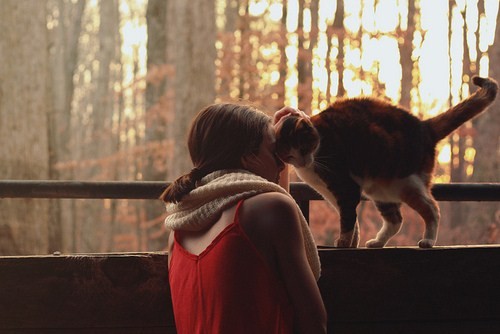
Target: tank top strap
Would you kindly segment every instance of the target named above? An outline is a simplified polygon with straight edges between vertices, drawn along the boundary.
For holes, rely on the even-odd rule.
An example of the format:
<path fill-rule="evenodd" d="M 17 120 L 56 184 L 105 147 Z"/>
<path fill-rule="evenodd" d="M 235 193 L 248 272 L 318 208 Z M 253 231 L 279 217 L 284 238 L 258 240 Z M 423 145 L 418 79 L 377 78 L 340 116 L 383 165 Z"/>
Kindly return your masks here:
<path fill-rule="evenodd" d="M 240 209 L 245 199 L 241 199 L 237 204 L 237 205 L 234 216 L 233 221 L 235 225 L 239 225 L 240 224 L 239 219 L 239 215 Z"/>

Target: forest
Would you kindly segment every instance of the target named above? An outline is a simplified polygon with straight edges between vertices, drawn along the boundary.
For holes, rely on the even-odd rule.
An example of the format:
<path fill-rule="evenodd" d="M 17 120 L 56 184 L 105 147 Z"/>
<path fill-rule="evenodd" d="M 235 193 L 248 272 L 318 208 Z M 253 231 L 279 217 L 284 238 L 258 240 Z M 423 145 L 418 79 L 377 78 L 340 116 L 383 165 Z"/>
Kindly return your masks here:
<path fill-rule="evenodd" d="M 54 0 L 1 0 L 0 31 L 0 178 L 6 180 L 171 181 L 191 168 L 186 146 L 186 132 L 193 117 L 202 107 L 215 102 L 241 101 L 253 104 L 270 114 L 287 104 L 311 114 L 318 113 L 337 98 L 368 95 L 387 99 L 406 108 L 422 119 L 438 114 L 475 91 L 470 82 L 473 75 L 490 76 L 500 81 L 500 33 L 498 0 Z M 165 249 L 169 231 L 164 228 L 164 206 L 157 200 L 0 199 L 0 255 L 49 254 L 56 251 L 66 253 L 160 251 Z M 440 144 L 434 182 L 500 182 L 500 103 L 498 99 L 485 114 L 465 125 Z M 440 202 L 442 218 L 438 245 L 499 243 L 500 205 L 496 203 Z M 319 245 L 331 245 L 338 234 L 338 215 L 321 200 L 311 203 L 311 228 Z M 423 221 L 410 209 L 404 208 L 405 227 L 389 246 L 414 246 L 423 230 Z M 374 236 L 382 220 L 370 202 L 363 202 L 359 208 L 362 242 Z M 292 170 L 291 181 L 298 181 Z"/>

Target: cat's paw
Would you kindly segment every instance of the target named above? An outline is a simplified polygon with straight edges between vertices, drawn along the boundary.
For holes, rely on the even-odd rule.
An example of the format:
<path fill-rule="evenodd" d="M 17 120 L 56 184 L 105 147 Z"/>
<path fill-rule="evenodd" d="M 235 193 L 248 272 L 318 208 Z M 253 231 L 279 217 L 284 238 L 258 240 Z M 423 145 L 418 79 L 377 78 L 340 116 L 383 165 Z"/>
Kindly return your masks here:
<path fill-rule="evenodd" d="M 350 239 L 344 238 L 340 238 L 335 241 L 335 247 L 340 248 L 357 248 L 357 245 L 352 244 L 352 240 Z"/>
<path fill-rule="evenodd" d="M 432 248 L 434 246 L 435 242 L 435 240 L 429 239 L 423 239 L 419 241 L 418 246 L 421 248 Z"/>
<path fill-rule="evenodd" d="M 351 247 L 354 248 L 358 248 L 359 246 L 360 240 L 359 225 L 360 224 L 356 223 L 353 233 L 353 235 L 351 241 Z"/>
<path fill-rule="evenodd" d="M 383 248 L 385 245 L 385 243 L 377 239 L 372 239 L 368 241 L 367 241 L 365 245 L 368 248 Z"/>
<path fill-rule="evenodd" d="M 335 242 L 335 246 L 339 248 L 357 248 L 359 245 L 359 229 L 356 225 L 355 228 L 352 230 L 348 232 L 341 233 L 339 237 Z"/>

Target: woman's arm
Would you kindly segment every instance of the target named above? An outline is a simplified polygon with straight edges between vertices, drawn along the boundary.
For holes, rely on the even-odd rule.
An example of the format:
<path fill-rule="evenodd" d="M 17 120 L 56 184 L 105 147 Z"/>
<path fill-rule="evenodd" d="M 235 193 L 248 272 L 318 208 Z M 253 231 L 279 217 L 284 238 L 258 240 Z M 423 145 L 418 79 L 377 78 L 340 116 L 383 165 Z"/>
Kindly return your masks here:
<path fill-rule="evenodd" d="M 313 334 L 318 333 L 326 334 L 326 327 L 327 315 L 317 283 L 310 268 L 303 245 L 304 243 L 296 205 L 291 198 L 282 194 L 274 193 L 268 193 L 256 196 L 246 201 L 246 213 L 260 226 L 262 231 L 272 244 L 277 265 L 277 270 L 282 278 L 293 306 L 297 329 L 299 333 Z"/>

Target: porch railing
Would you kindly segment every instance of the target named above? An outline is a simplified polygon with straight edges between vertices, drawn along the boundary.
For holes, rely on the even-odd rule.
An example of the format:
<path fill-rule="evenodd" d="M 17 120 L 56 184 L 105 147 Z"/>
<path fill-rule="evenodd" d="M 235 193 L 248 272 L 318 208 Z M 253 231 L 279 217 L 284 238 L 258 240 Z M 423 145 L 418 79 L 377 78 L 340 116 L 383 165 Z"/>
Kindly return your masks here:
<path fill-rule="evenodd" d="M 70 198 L 93 199 L 157 199 L 168 184 L 167 182 L 126 182 L 122 181 L 106 182 L 80 181 L 49 181 L 1 180 L 0 185 L 0 198 Z M 435 184 L 431 190 L 437 201 L 500 201 L 500 183 L 453 183 L 451 184 Z M 314 190 L 304 183 L 300 182 L 292 182 L 290 186 L 290 192 L 299 205 L 305 217 L 309 217 L 309 201 L 323 199 Z"/>

